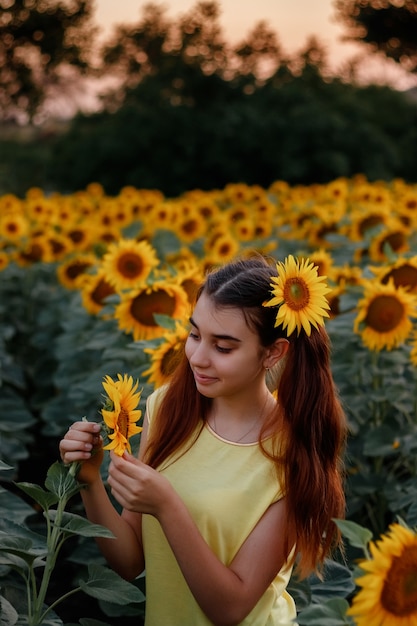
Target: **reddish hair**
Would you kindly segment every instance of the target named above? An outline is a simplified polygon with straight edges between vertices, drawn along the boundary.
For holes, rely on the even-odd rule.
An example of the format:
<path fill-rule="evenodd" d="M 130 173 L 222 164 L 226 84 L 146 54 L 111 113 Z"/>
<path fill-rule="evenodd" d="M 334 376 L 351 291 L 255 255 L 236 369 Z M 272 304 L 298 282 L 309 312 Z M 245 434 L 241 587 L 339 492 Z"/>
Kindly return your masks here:
<path fill-rule="evenodd" d="M 288 532 L 285 542 L 289 553 L 295 536 L 295 554 L 299 556 L 299 573 L 304 576 L 318 569 L 331 549 L 340 543 L 340 534 L 332 518 L 345 517 L 345 507 L 341 457 L 346 435 L 345 418 L 332 377 L 330 365 L 330 343 L 326 330 L 322 327 L 318 330 L 313 328 L 310 337 L 302 330 L 299 336 L 294 332 L 289 339 L 290 345 L 277 385 L 278 406 L 265 423 L 259 439 L 261 449 L 275 464 L 277 474 L 282 480 L 287 504 Z M 191 446 L 199 435 L 208 416 L 212 401 L 197 392 L 193 375 L 184 352 L 181 361 L 173 374 L 156 416 L 154 416 L 145 461 L 155 469 L 169 458 L 173 463 L 180 450 L 182 454 Z M 242 309 L 249 326 L 257 331 L 262 346 L 271 346 L 277 338 L 285 337 L 281 327 L 275 327 L 276 310 L 272 307 L 264 307 L 263 303 L 270 298 L 271 278 L 277 274 L 276 266 L 259 257 L 255 257 L 230 263 L 209 275 L 197 295 L 197 300 L 204 291 L 218 306 Z M 266 431 L 276 434 L 277 450 L 273 452 L 267 451 L 261 442 Z"/>

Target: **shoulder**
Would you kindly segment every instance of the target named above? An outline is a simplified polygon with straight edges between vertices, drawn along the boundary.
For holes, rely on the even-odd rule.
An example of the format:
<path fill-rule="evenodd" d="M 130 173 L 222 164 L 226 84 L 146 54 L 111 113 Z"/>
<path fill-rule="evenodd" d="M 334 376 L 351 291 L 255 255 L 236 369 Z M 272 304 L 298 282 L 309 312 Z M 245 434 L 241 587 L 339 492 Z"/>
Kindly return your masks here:
<path fill-rule="evenodd" d="M 158 410 L 168 388 L 168 385 L 163 385 L 155 390 L 148 396 L 146 404 L 146 411 L 148 422 L 151 423 Z"/>

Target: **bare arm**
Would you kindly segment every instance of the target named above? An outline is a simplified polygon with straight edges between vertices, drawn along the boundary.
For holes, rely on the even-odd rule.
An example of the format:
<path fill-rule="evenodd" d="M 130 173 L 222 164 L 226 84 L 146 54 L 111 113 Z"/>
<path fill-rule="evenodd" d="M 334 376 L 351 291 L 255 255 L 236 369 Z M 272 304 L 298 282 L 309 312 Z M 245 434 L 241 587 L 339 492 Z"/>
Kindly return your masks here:
<path fill-rule="evenodd" d="M 266 512 L 240 549 L 230 566 L 224 565 L 214 553 L 203 538 L 183 502 L 165 477 L 127 454 L 122 458 L 112 456 L 109 483 L 116 498 L 125 508 L 153 515 L 160 523 L 190 589 L 202 609 L 211 621 L 218 626 L 239 624 L 252 609 L 286 561 L 287 556 L 284 552 L 283 539 L 286 521 L 285 499 L 273 504 Z"/>
<path fill-rule="evenodd" d="M 108 496 L 100 474 L 100 467 L 103 457 L 102 443 L 99 434 L 99 425 L 89 422 L 75 422 L 61 441 L 59 446 L 61 457 L 64 463 L 81 460 L 82 464 L 77 479 L 86 486 L 80 491 L 87 517 L 90 521 L 104 526 L 113 533 L 115 539 L 97 538 L 97 543 L 103 555 L 111 567 L 123 577 L 129 580 L 134 578 L 144 570 L 144 562 L 141 532 L 141 513 L 127 513 L 121 515 L 117 512 Z"/>

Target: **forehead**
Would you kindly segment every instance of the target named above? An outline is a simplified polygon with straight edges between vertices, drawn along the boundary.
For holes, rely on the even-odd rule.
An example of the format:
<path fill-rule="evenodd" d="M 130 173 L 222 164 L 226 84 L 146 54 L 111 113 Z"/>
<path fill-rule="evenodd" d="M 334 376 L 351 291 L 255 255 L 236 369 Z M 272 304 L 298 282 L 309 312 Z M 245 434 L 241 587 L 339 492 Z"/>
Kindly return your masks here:
<path fill-rule="evenodd" d="M 192 315 L 193 320 L 201 331 L 207 332 L 213 334 L 226 334 L 241 338 L 245 336 L 255 334 L 248 326 L 243 311 L 235 307 L 222 307 L 216 306 L 209 296 L 203 293 L 197 302 Z"/>

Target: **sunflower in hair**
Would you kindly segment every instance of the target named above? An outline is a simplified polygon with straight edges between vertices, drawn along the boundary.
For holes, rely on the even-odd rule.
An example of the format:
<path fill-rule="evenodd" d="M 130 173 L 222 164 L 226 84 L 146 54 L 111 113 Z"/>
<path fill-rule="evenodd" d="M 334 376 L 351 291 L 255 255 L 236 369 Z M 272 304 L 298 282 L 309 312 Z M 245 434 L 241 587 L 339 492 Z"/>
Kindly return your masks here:
<path fill-rule="evenodd" d="M 302 328 L 309 337 L 312 325 L 316 328 L 323 324 L 323 317 L 329 317 L 328 311 L 330 307 L 324 294 L 331 291 L 324 282 L 326 277 L 318 275 L 318 268 L 307 259 L 297 260 L 290 254 L 283 262 L 277 263 L 278 276 L 272 277 L 271 290 L 273 297 L 263 305 L 279 307 L 277 312 L 275 326 L 282 325 L 283 329 L 287 329 L 287 336 L 289 336 L 297 329 L 298 336 Z"/>

